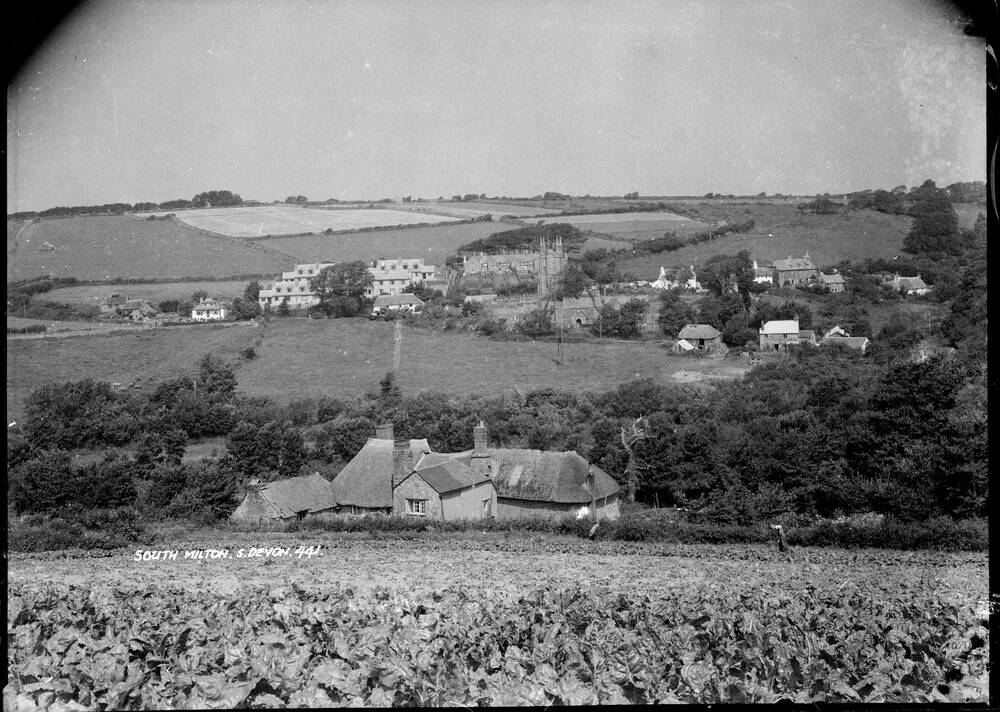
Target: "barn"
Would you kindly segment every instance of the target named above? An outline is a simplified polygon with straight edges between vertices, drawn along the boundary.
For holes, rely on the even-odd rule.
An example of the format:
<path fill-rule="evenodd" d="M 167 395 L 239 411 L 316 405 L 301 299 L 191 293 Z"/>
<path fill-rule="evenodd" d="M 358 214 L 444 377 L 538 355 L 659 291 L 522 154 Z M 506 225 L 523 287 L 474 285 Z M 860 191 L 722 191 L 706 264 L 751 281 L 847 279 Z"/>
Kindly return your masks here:
<path fill-rule="evenodd" d="M 495 487 L 487 475 L 475 473 L 468 465 L 439 454 L 425 454 L 420 459 L 413 471 L 396 484 L 393 490 L 393 512 L 408 517 L 419 517 L 437 521 L 454 521 L 489 518 L 493 517 L 497 506 L 497 495 Z"/>
<path fill-rule="evenodd" d="M 263 484 L 258 480 L 252 480 L 247 487 L 247 492 L 242 502 L 230 516 L 231 521 L 235 522 L 255 524 L 302 519 L 309 517 L 326 517 L 334 514 L 337 505 L 330 482 L 316 474 L 285 479 Z"/>

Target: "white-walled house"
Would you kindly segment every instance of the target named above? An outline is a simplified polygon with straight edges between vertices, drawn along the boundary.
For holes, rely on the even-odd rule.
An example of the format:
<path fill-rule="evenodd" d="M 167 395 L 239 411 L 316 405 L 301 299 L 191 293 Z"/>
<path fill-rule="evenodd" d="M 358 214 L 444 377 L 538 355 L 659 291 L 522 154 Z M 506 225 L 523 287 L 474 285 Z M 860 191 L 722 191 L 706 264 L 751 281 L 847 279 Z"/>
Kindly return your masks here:
<path fill-rule="evenodd" d="M 368 270 L 372 277 L 372 283 L 364 295 L 372 299 L 380 295 L 401 295 L 404 289 L 414 284 L 419 284 L 428 279 L 432 278 L 436 269 L 434 265 L 426 265 L 422 258 L 380 259 L 374 261 Z"/>
<path fill-rule="evenodd" d="M 228 313 L 228 309 L 225 304 L 210 298 L 202 299 L 202 300 L 192 308 L 191 319 L 197 321 L 226 320 Z"/>
<path fill-rule="evenodd" d="M 287 303 L 289 308 L 296 309 L 305 308 L 319 303 L 319 299 L 313 291 L 310 284 L 310 280 L 319 275 L 322 270 L 337 263 L 333 262 L 310 263 L 297 264 L 293 270 L 284 272 L 270 284 L 261 287 L 258 297 L 259 306 L 263 309 L 268 307 L 276 308 L 283 302 Z"/>

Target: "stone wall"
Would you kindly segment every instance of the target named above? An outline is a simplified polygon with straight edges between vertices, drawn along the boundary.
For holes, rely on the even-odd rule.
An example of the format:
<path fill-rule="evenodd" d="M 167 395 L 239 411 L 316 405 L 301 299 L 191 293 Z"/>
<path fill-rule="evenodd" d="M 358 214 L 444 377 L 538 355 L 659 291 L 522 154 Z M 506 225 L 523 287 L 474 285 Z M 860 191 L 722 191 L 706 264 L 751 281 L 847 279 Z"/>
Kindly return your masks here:
<path fill-rule="evenodd" d="M 393 491 L 393 515 L 416 518 L 419 516 L 407 514 L 406 499 L 419 499 L 426 500 L 425 513 L 424 517 L 428 520 L 435 521 L 441 521 L 443 516 L 441 499 L 435 490 L 428 485 L 418 474 L 414 473 L 401 482 Z"/>

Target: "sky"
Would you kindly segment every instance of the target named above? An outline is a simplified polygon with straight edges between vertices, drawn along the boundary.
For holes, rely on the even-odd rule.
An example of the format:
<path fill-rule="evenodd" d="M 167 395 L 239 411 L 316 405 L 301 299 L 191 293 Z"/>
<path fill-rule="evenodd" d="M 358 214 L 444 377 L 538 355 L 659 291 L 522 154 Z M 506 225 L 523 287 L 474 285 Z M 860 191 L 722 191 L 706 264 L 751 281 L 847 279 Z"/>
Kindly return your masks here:
<path fill-rule="evenodd" d="M 962 34 L 964 21 L 949 6 L 922 0 L 587 0 L 478 1 L 104 0 L 81 5 L 38 49 L 7 89 L 7 213 L 48 207 L 188 198 L 205 190 L 232 190 L 246 199 L 269 201 L 302 194 L 313 200 L 466 194 L 529 196 L 551 191 L 582 195 L 675 195 L 784 193 L 806 195 L 918 184 L 929 177 L 940 185 L 986 178 L 985 41 Z"/>

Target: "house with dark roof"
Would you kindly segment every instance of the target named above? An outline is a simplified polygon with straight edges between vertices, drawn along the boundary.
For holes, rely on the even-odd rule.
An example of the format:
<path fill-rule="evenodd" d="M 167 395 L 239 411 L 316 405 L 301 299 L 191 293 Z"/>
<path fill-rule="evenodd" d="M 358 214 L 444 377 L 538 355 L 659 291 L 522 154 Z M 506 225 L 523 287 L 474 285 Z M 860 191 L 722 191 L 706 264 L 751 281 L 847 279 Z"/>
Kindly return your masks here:
<path fill-rule="evenodd" d="M 375 297 L 372 310 L 372 316 L 380 316 L 405 313 L 414 314 L 419 314 L 422 310 L 424 303 L 420 298 L 411 293 L 403 293 L 395 295 L 385 294 L 381 294 Z"/>
<path fill-rule="evenodd" d="M 819 273 L 806 252 L 802 258 L 794 258 L 790 255 L 785 259 L 774 260 L 773 282 L 780 286 L 802 284 L 816 278 Z"/>
<path fill-rule="evenodd" d="M 256 524 L 335 515 L 337 505 L 331 484 L 317 473 L 311 475 L 289 478 L 268 483 L 262 483 L 258 480 L 252 480 L 247 486 L 247 492 L 242 502 L 230 516 L 231 521 Z"/>
<path fill-rule="evenodd" d="M 845 280 L 842 274 L 837 272 L 828 275 L 820 273 L 819 276 L 820 284 L 830 290 L 830 293 L 843 293 L 845 290 Z"/>
<path fill-rule="evenodd" d="M 706 324 L 686 324 L 678 334 L 678 340 L 684 340 L 696 349 L 703 351 L 717 349 L 722 346 L 721 336 L 721 332 L 710 325 Z"/>
<path fill-rule="evenodd" d="M 422 456 L 411 473 L 396 483 L 393 489 L 393 512 L 407 517 L 420 517 L 437 521 L 450 521 L 491 518 L 497 513 L 497 491 L 490 477 L 484 472 L 476 472 L 463 462 L 435 453 L 429 453 Z"/>

